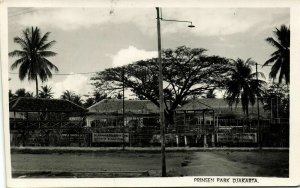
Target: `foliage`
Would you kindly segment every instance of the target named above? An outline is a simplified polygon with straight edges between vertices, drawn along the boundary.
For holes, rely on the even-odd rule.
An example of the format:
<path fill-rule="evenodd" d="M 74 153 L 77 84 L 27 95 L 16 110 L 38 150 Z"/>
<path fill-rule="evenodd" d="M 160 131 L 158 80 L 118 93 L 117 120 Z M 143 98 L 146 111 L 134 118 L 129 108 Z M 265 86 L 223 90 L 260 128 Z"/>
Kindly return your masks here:
<path fill-rule="evenodd" d="M 205 55 L 205 49 L 199 48 L 190 48 L 182 46 L 174 50 L 170 49 L 164 50 L 162 54 L 164 88 L 165 106 L 167 114 L 168 114 L 178 107 L 188 97 L 194 95 L 201 95 L 206 92 L 217 87 L 222 87 L 224 86 L 222 81 L 228 70 L 228 59 L 216 56 L 209 56 Z M 146 60 L 142 60 L 122 67 L 110 68 L 96 74 L 92 79 L 94 81 L 93 85 L 97 88 L 109 92 L 108 94 L 121 91 L 123 84 L 123 69 L 124 71 L 124 84 L 125 88 L 129 89 L 140 99 L 146 99 L 152 101 L 155 105 L 159 106 L 158 75 L 158 64 L 156 58 Z M 166 105 L 167 101 L 171 105 Z"/>
<path fill-rule="evenodd" d="M 93 95 L 86 99 L 86 100 L 84 104 L 85 107 L 87 108 L 109 97 L 106 96 L 108 95 L 98 90 L 95 90 L 93 93 Z"/>
<path fill-rule="evenodd" d="M 272 117 L 283 118 L 289 118 L 289 86 L 277 83 L 276 83 L 269 86 L 264 94 L 263 99 L 264 97 L 264 109 L 266 110 L 268 110 L 272 113 Z"/>
<path fill-rule="evenodd" d="M 40 90 L 39 95 L 40 98 L 52 99 L 53 97 L 53 95 L 52 88 L 46 85 L 45 86 L 41 86 L 41 89 L 43 90 Z"/>
<path fill-rule="evenodd" d="M 205 94 L 204 98 L 216 98 L 216 94 L 214 93 L 214 89 L 207 91 Z"/>
<path fill-rule="evenodd" d="M 33 97 L 33 93 L 31 92 L 26 91 L 26 90 L 25 88 L 22 88 L 18 89 L 14 92 L 16 93 L 12 93 L 11 89 L 10 91 L 9 89 L 9 100 L 13 100 L 18 98 L 21 97 Z"/>
<path fill-rule="evenodd" d="M 226 80 L 226 92 L 225 94 L 230 106 L 232 106 L 234 103 L 237 104 L 241 101 L 243 110 L 246 115 L 248 116 L 248 108 L 249 104 L 254 105 L 255 103 L 256 95 L 261 96 L 263 92 L 264 85 L 267 84 L 262 80 L 256 79 L 256 73 L 253 73 L 252 72 L 252 67 L 250 67 L 256 63 L 250 59 L 248 59 L 245 61 L 241 59 L 236 59 L 238 60 L 232 60 L 232 69 L 228 72 L 230 72 L 230 76 L 228 80 L 227 82 Z M 262 77 L 264 78 L 264 74 L 260 72 L 258 72 L 257 74 Z"/>
<path fill-rule="evenodd" d="M 15 50 L 9 53 L 9 57 L 18 57 L 11 66 L 12 71 L 19 66 L 19 76 L 20 80 L 24 80 L 27 77 L 29 81 L 36 80 L 36 94 L 38 97 L 38 76 L 42 82 L 43 82 L 52 77 L 52 73 L 51 70 L 58 71 L 58 68 L 47 59 L 56 55 L 56 53 L 48 50 L 55 44 L 54 40 L 48 42 L 48 38 L 50 33 L 48 32 L 43 35 L 42 36 L 39 27 L 33 27 L 24 29 L 21 37 L 15 37 L 14 42 L 20 46 L 22 50 Z"/>
<path fill-rule="evenodd" d="M 72 102 L 81 106 L 83 105 L 83 101 L 80 95 L 75 94 L 73 91 L 67 90 L 66 91 L 65 90 L 61 96 L 61 99 L 67 100 Z"/>
<path fill-rule="evenodd" d="M 271 54 L 271 58 L 265 62 L 264 66 L 271 64 L 269 63 L 273 63 L 270 74 L 269 74 L 271 78 L 276 79 L 277 74 L 279 73 L 279 83 L 281 83 L 283 78 L 285 79 L 286 84 L 290 84 L 290 30 L 288 26 L 282 25 L 279 30 L 277 27 L 275 31 L 273 31 L 273 32 L 276 38 L 268 37 L 266 40 L 269 44 L 276 48 L 275 52 Z"/>

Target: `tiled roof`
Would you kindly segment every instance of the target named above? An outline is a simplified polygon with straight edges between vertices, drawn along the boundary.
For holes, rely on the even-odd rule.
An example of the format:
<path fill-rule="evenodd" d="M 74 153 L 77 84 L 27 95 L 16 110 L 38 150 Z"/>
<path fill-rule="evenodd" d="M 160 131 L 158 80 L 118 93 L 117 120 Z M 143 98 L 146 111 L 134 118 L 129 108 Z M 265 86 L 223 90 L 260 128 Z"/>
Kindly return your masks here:
<path fill-rule="evenodd" d="M 159 108 L 155 104 L 148 100 L 126 100 L 124 101 L 125 107 L 125 113 L 140 114 L 158 114 L 159 112 Z M 122 107 L 123 101 L 120 99 L 105 99 L 95 104 L 88 108 L 89 112 L 104 113 L 122 113 Z"/>
<path fill-rule="evenodd" d="M 10 101 L 9 106 L 10 113 L 14 111 L 19 112 L 37 112 L 41 111 L 60 112 L 84 112 L 88 111 L 84 108 L 70 101 L 61 99 L 46 99 L 42 98 L 22 97 L 18 97 L 20 98 Z"/>

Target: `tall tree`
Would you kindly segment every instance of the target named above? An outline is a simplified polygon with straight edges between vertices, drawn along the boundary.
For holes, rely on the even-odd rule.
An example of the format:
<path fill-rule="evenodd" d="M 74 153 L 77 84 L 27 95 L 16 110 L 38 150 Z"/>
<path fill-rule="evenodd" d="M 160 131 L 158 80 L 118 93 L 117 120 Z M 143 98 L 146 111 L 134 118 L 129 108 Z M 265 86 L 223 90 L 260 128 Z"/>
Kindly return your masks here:
<path fill-rule="evenodd" d="M 228 60 L 224 58 L 216 56 L 209 56 L 205 55 L 205 49 L 197 48 L 193 49 L 183 46 L 173 49 L 164 50 L 162 59 L 163 65 L 164 94 L 165 100 L 166 116 L 170 121 L 172 113 L 187 97 L 194 95 L 201 95 L 211 89 L 218 87 L 223 83 L 222 80 L 228 70 Z M 110 68 L 98 73 L 92 79 L 96 88 L 106 91 L 111 91 L 120 92 L 124 83 L 125 88 L 129 89 L 140 99 L 147 99 L 159 107 L 158 76 L 158 65 L 156 57 L 151 59 L 139 61 L 122 67 Z M 123 69 L 125 75 L 123 80 Z"/>
<path fill-rule="evenodd" d="M 252 73 L 252 67 L 250 67 L 256 63 L 250 59 L 250 58 L 245 61 L 241 59 L 238 58 L 237 60 L 232 60 L 232 67 L 230 71 L 229 70 L 230 74 L 229 78 L 226 82 L 226 92 L 225 94 L 230 106 L 232 106 L 234 103 L 237 104 L 241 101 L 242 107 L 244 112 L 247 116 L 248 118 L 248 108 L 250 104 L 254 105 L 256 100 L 256 96 L 261 97 L 265 83 L 265 81 L 257 79 L 256 78 L 256 72 Z M 257 73 L 260 76 L 264 78 L 264 74 L 260 72 Z"/>
<path fill-rule="evenodd" d="M 9 57 L 18 57 L 11 66 L 12 71 L 19 66 L 19 78 L 23 81 L 27 77 L 29 81 L 35 80 L 36 84 L 36 97 L 38 97 L 38 76 L 42 82 L 47 80 L 53 76 L 51 70 L 58 71 L 58 68 L 47 59 L 48 57 L 52 57 L 56 55 L 56 53 L 48 50 L 57 42 L 53 40 L 48 43 L 48 38 L 50 33 L 48 32 L 43 35 L 38 27 L 33 27 L 27 28 L 23 31 L 22 37 L 15 37 L 14 42 L 20 46 L 22 50 L 15 50 L 9 53 Z"/>
<path fill-rule="evenodd" d="M 46 85 L 45 86 L 41 86 L 41 89 L 43 90 L 40 90 L 39 95 L 40 98 L 44 98 L 49 99 L 53 98 L 53 95 L 52 88 Z"/>
<path fill-rule="evenodd" d="M 285 79 L 286 84 L 290 84 L 290 30 L 288 26 L 282 25 L 279 30 L 277 27 L 275 31 L 273 31 L 275 38 L 269 37 L 266 40 L 269 44 L 276 48 L 275 52 L 271 54 L 271 58 L 265 62 L 266 63 L 262 66 L 266 66 L 270 64 L 273 64 L 271 70 L 270 74 L 269 74 L 271 78 L 276 79 L 278 72 L 279 74 L 279 83 L 281 83 L 283 78 Z"/>

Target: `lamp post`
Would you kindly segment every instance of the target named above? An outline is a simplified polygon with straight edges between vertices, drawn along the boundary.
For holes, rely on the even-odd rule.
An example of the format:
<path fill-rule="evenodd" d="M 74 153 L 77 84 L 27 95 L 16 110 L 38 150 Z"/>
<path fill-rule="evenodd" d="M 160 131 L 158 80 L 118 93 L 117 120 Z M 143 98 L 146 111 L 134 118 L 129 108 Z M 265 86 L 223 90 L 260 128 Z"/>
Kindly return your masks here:
<path fill-rule="evenodd" d="M 260 120 L 259 101 L 258 86 L 258 73 L 257 69 L 258 63 L 255 64 L 256 68 L 256 72 L 257 88 L 257 94 L 256 92 L 257 100 L 257 117 L 258 133 L 258 140 L 259 150 L 263 149 L 262 148 L 262 138 L 261 138 L 262 136 L 261 131 Z"/>
<path fill-rule="evenodd" d="M 192 28 L 195 27 L 192 23 L 191 21 L 171 20 L 163 19 L 160 14 L 161 14 L 160 8 L 158 7 L 156 7 L 157 17 L 157 26 L 158 46 L 158 53 L 159 73 L 159 95 L 160 115 L 160 121 L 161 147 L 161 153 L 162 177 L 166 177 L 166 168 L 165 149 L 165 124 L 164 111 L 165 111 L 164 107 L 164 103 L 163 84 L 162 63 L 161 56 L 161 36 L 160 21 L 180 22 L 184 22 L 189 23 L 188 27 Z"/>

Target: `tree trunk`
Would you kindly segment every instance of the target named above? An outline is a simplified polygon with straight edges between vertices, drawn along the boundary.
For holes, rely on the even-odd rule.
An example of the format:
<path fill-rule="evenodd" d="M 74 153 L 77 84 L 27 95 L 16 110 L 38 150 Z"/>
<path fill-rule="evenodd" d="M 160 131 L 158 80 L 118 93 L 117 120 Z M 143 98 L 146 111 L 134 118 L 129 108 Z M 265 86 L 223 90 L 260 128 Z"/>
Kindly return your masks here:
<path fill-rule="evenodd" d="M 36 98 L 38 98 L 38 78 L 36 74 Z"/>

